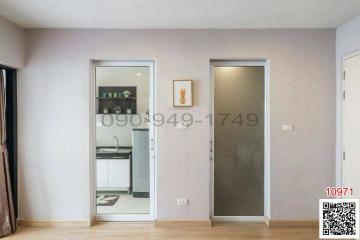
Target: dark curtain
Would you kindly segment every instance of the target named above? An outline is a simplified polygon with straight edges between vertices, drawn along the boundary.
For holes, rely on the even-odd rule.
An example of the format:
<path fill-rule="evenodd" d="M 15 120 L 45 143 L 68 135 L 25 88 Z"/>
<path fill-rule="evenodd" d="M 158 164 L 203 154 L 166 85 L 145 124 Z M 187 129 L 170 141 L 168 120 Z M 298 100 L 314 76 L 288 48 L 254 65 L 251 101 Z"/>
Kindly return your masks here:
<path fill-rule="evenodd" d="M 10 174 L 9 165 L 9 161 L 7 148 L 6 141 L 6 118 L 5 113 L 6 109 L 6 103 L 5 99 L 6 97 L 5 80 L 3 71 L 0 68 L 0 153 L 1 151 L 0 158 L 0 237 L 8 235 L 16 231 L 16 226 L 13 200 L 11 188 Z"/>

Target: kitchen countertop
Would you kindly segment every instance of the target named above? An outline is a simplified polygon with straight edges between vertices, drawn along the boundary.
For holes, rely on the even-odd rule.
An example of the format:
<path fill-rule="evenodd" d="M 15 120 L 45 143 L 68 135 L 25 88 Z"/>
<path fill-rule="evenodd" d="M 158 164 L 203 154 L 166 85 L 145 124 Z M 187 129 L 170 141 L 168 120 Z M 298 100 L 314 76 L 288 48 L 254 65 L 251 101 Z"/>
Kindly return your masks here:
<path fill-rule="evenodd" d="M 97 147 L 96 150 L 96 158 L 99 159 L 129 159 L 131 154 L 132 154 L 132 148 L 130 147 L 119 147 L 117 151 L 115 147 Z"/>

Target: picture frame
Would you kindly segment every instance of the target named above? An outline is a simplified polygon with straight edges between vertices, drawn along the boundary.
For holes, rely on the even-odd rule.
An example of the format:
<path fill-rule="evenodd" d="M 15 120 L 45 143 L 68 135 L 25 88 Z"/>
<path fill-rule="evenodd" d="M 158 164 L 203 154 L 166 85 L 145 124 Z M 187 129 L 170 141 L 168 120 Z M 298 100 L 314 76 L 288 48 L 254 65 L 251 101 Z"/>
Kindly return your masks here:
<path fill-rule="evenodd" d="M 192 90 L 193 81 L 191 80 L 173 80 L 173 107 L 192 107 L 193 105 L 193 88 Z"/>

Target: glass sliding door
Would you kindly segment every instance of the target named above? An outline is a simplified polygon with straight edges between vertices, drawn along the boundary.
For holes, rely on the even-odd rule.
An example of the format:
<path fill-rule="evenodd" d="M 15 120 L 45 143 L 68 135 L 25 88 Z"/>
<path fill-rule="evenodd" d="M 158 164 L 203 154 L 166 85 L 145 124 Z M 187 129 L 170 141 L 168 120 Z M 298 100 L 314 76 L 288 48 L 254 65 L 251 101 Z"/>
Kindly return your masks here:
<path fill-rule="evenodd" d="M 213 70 L 214 104 L 214 115 L 213 144 L 214 148 L 213 177 L 214 188 L 213 211 L 213 216 L 264 216 L 264 125 L 265 79 L 264 66 L 222 66 L 214 65 Z"/>
<path fill-rule="evenodd" d="M 149 122 L 149 116 L 153 111 L 153 66 L 151 62 L 100 62 L 95 65 L 95 73 L 96 85 L 95 89 L 96 115 L 96 157 L 95 161 L 96 195 L 96 212 L 98 221 L 151 221 L 154 217 L 154 148 L 149 145 L 154 142 L 152 126 Z"/>

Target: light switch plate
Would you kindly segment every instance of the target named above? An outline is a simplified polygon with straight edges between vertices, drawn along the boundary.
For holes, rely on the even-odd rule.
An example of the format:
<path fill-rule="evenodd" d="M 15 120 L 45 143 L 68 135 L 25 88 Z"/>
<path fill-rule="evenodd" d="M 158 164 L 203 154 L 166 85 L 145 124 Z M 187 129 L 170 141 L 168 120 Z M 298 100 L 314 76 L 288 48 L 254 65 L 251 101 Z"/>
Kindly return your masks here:
<path fill-rule="evenodd" d="M 282 131 L 292 131 L 294 128 L 295 127 L 291 124 L 283 124 L 281 127 Z"/>

